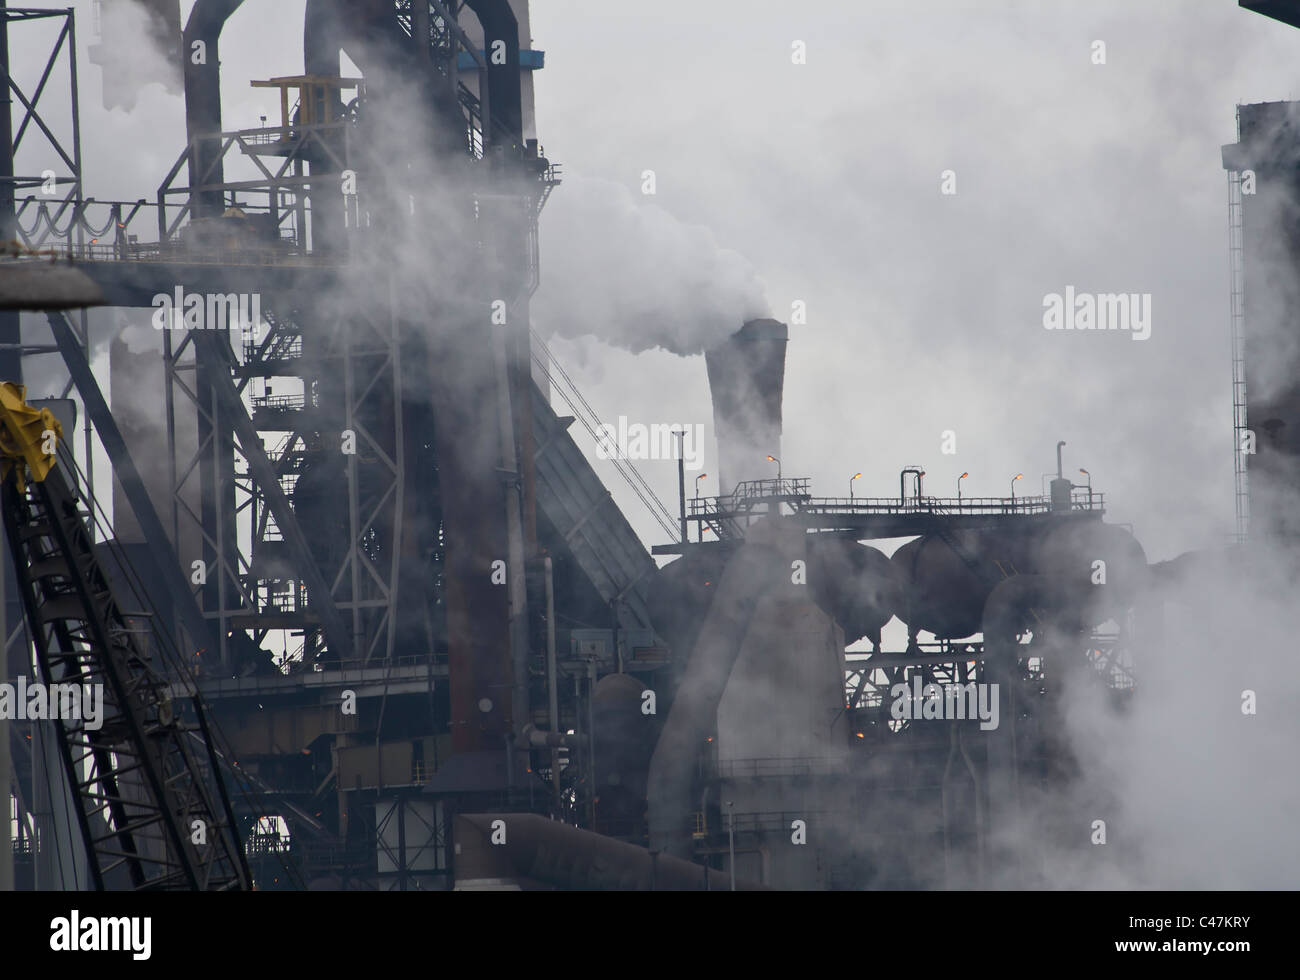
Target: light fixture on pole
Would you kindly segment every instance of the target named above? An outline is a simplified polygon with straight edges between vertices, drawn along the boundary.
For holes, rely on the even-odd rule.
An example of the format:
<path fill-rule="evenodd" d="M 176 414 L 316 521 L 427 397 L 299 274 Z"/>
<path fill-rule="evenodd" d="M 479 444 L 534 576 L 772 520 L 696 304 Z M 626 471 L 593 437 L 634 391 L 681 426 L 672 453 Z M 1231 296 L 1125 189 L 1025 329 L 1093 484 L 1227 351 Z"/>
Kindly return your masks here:
<path fill-rule="evenodd" d="M 960 502 L 962 498 L 962 492 L 961 481 L 969 476 L 968 472 L 964 472 L 958 477 L 957 484 L 957 496 L 960 506 Z"/>
<path fill-rule="evenodd" d="M 1011 482 L 1011 493 L 1012 509 L 1014 512 L 1015 506 L 1015 482 L 1023 478 L 1023 473 L 1018 473 L 1013 478 Z"/>
<path fill-rule="evenodd" d="M 1079 468 L 1079 472 L 1087 478 L 1086 484 L 1089 498 L 1089 510 L 1092 510 L 1092 499 L 1093 493 L 1091 483 L 1091 475 L 1087 469 Z"/>
<path fill-rule="evenodd" d="M 766 460 L 774 462 L 777 464 L 777 480 L 779 484 L 781 481 L 781 461 L 773 455 L 766 455 Z"/>
<path fill-rule="evenodd" d="M 863 475 L 860 471 L 851 477 L 849 481 L 849 497 L 851 502 L 854 498 L 853 487 L 853 483 Z"/>
<path fill-rule="evenodd" d="M 707 477 L 708 473 L 701 473 L 695 477 L 695 502 L 694 509 L 697 516 L 701 515 L 699 503 L 700 492 L 699 481 Z M 702 536 L 705 530 L 702 518 L 698 526 L 697 540 L 702 542 Z"/>

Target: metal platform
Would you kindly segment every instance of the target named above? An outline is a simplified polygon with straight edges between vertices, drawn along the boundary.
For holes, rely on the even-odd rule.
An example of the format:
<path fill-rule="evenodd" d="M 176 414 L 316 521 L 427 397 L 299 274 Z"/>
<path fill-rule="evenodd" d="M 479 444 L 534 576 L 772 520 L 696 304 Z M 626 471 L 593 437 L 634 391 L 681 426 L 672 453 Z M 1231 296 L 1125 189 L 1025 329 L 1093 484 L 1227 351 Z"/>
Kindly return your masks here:
<path fill-rule="evenodd" d="M 810 480 L 802 478 L 743 482 L 732 495 L 690 500 L 687 520 L 697 525 L 696 541 L 654 546 L 653 554 L 681 554 L 701 544 L 741 540 L 749 523 L 778 513 L 797 521 L 809 529 L 864 540 L 916 536 L 933 531 L 938 521 L 948 530 L 975 530 L 1014 526 L 1020 528 L 1040 522 L 1065 519 L 1101 519 L 1105 512 L 1105 494 L 1086 490 L 1072 491 L 1069 511 L 1055 506 L 1049 496 L 1002 498 L 976 497 L 947 498 L 929 497 L 814 497 L 809 491 Z"/>

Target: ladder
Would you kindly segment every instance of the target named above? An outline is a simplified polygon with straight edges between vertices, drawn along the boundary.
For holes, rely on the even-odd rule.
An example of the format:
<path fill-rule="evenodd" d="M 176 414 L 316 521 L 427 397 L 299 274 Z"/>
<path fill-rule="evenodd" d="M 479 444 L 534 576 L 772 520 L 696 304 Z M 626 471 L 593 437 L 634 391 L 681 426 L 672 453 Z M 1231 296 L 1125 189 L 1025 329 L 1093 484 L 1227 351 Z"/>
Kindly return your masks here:
<path fill-rule="evenodd" d="M 1235 518 L 1235 534 L 1238 544 L 1246 540 L 1249 517 L 1249 484 L 1244 445 L 1247 429 L 1247 408 L 1244 343 L 1245 321 L 1245 281 L 1241 181 L 1239 172 L 1229 171 L 1229 260 L 1230 282 L 1230 327 L 1232 356 L 1233 454 Z"/>

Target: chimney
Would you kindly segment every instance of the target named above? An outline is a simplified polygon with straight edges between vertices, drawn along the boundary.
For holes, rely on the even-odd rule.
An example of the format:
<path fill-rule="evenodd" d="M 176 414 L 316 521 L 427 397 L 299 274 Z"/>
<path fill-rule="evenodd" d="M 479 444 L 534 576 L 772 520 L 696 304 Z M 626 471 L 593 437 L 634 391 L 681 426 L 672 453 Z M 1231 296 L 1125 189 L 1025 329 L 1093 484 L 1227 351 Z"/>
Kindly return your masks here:
<path fill-rule="evenodd" d="M 730 494 L 738 482 L 774 477 L 777 469 L 765 458 L 770 455 L 780 458 L 781 408 L 788 327 L 775 319 L 757 319 L 745 323 L 742 328 L 718 346 L 706 352 L 706 363 L 713 404 L 715 433 L 718 445 L 719 493 Z"/>

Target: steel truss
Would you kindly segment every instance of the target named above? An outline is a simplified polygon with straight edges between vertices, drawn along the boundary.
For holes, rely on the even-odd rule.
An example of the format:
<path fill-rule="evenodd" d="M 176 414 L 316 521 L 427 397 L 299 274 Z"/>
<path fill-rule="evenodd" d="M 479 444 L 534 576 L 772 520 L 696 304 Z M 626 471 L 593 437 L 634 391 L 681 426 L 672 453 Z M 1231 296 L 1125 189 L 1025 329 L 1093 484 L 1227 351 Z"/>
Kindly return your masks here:
<path fill-rule="evenodd" d="M 20 488 L 18 467 L 2 486 L 6 532 L 43 682 L 47 685 L 69 685 L 74 693 L 100 692 L 103 707 L 97 728 L 82 710 L 71 720 L 63 710 L 53 719 L 66 774 L 79 805 L 77 814 L 95 888 L 232 890 L 249 888 L 250 880 L 230 805 L 216 772 L 217 758 L 200 759 L 168 691 L 168 684 L 139 645 L 102 572 L 78 502 L 57 468 L 43 480 Z M 204 726 L 201 706 L 195 700 L 200 726 Z"/>

